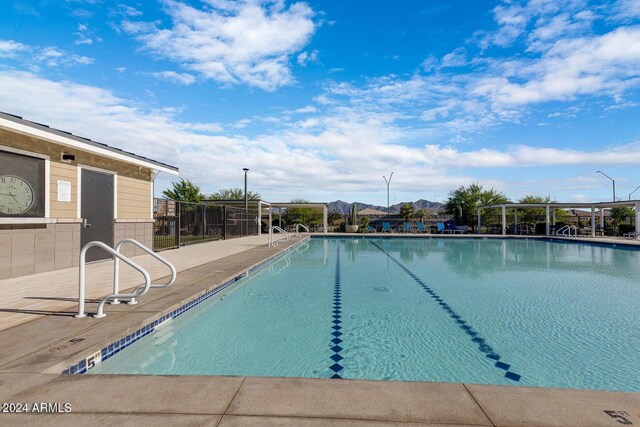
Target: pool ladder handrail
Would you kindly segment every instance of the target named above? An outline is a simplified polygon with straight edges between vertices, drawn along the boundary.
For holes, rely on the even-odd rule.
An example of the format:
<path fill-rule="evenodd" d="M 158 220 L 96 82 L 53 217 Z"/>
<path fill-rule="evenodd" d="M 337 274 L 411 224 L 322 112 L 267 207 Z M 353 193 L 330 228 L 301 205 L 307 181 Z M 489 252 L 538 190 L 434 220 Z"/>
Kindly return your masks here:
<path fill-rule="evenodd" d="M 558 231 L 557 229 L 556 235 L 561 235 L 565 237 L 577 237 L 577 227 L 572 225 L 567 225 L 562 226 Z M 573 236 L 572 236 L 571 232 L 573 231 L 574 232 Z"/>
<path fill-rule="evenodd" d="M 94 317 L 99 318 L 105 317 L 104 308 L 105 303 L 110 300 L 115 304 L 119 303 L 118 299 L 130 299 L 130 304 L 136 304 L 135 299 L 145 295 L 151 287 L 168 287 L 175 281 L 176 275 L 175 267 L 165 259 L 159 256 L 143 245 L 139 242 L 133 239 L 125 239 L 119 242 L 115 249 L 100 241 L 92 241 L 85 244 L 80 253 L 79 268 L 79 286 L 78 313 L 74 317 L 79 318 L 86 317 L 85 308 L 86 268 L 86 251 L 92 247 L 98 247 L 111 255 L 114 260 L 114 293 L 102 298 L 99 305 L 98 310 Z M 129 258 L 121 254 L 119 251 L 123 244 L 128 242 L 133 243 L 138 246 L 146 252 L 170 267 L 172 274 L 171 280 L 164 284 L 152 284 L 148 271 Z M 142 274 L 144 278 L 144 284 L 133 289 L 131 293 L 120 293 L 118 288 L 119 284 L 118 277 L 120 259 Z"/>
<path fill-rule="evenodd" d="M 297 236 L 301 233 L 300 232 L 299 230 L 301 226 L 308 234 L 310 232 L 309 228 L 303 224 L 299 223 L 298 223 L 295 228 L 296 232 L 296 236 Z"/>
<path fill-rule="evenodd" d="M 279 242 L 273 240 L 273 238 L 274 230 L 279 232 L 285 235 L 285 241 L 290 241 L 291 237 L 290 233 L 289 233 L 280 227 L 278 226 L 273 226 L 269 228 L 268 246 L 271 247 L 275 247 L 277 246 Z"/>
<path fill-rule="evenodd" d="M 166 288 L 171 286 L 175 282 L 177 275 L 176 268 L 167 260 L 154 252 L 149 248 L 145 246 L 135 239 L 123 239 L 115 247 L 116 252 L 120 253 L 120 249 L 125 243 L 129 243 L 133 244 L 162 263 L 169 267 L 172 276 L 168 282 L 163 284 L 151 283 L 150 288 Z M 116 257 L 114 267 L 114 294 L 118 294 L 119 290 L 119 258 Z M 138 286 L 133 291 L 133 293 L 137 293 L 143 290 L 144 286 Z M 128 304 L 133 305 L 137 304 L 135 297 L 129 300 Z M 118 299 L 115 299 L 110 303 L 114 305 L 119 303 Z"/>

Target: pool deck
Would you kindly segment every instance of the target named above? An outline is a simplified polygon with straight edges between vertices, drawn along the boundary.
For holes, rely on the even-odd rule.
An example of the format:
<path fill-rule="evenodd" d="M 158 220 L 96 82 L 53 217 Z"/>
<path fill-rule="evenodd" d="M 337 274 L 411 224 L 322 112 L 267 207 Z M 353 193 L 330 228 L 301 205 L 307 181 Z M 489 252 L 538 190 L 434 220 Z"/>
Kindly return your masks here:
<path fill-rule="evenodd" d="M 0 425 L 24 424 L 49 426 L 99 423 L 109 425 L 211 425 L 229 426 L 258 425 L 310 426 L 321 425 L 418 425 L 503 426 L 527 425 L 542 426 L 599 426 L 640 425 L 640 393 L 443 383 L 248 377 L 104 375 L 61 375 L 61 370 L 142 326 L 299 242 L 299 237 L 274 249 L 266 246 L 266 236 L 200 244 L 161 253 L 178 265 L 178 280 L 171 288 L 151 290 L 135 307 L 124 304 L 106 307 L 107 318 L 72 318 L 76 309 L 77 277 L 73 271 L 44 273 L 18 281 L 11 279 L 0 281 L 0 288 L 11 280 L 22 285 L 18 290 L 41 296 L 44 285 L 61 287 L 49 292 L 38 309 L 1 313 L 28 317 L 28 321 L 16 322 L 15 317 L 0 318 L 0 323 L 12 323 L 0 330 L 0 403 L 28 404 L 30 414 L 0 413 Z M 90 265 L 92 273 L 89 299 L 108 293 L 112 270 L 109 262 Z M 33 403 L 69 403 L 71 413 L 33 413 Z M 132 285 L 139 281 L 134 272 L 122 272 Z M 166 274 L 162 267 L 152 267 L 152 276 L 159 278 Z M 4 309 L 9 291 L 5 288 L 0 295 Z M 95 312 L 97 303 L 87 304 L 88 312 Z M 152 261 L 137 256 L 142 263 Z"/>

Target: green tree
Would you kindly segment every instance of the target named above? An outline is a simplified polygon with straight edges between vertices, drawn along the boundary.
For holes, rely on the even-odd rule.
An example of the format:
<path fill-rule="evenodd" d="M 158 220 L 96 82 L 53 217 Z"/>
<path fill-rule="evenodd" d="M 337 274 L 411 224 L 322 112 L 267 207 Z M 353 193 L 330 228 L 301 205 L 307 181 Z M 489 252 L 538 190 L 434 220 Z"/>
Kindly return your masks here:
<path fill-rule="evenodd" d="M 412 217 L 414 213 L 414 209 L 413 208 L 410 204 L 406 203 L 401 207 L 400 212 L 400 216 L 406 221 L 407 221 Z"/>
<path fill-rule="evenodd" d="M 227 189 L 222 189 L 217 192 L 211 194 L 209 197 L 212 200 L 245 200 L 244 191 L 240 188 L 225 188 Z M 248 200 L 261 200 L 261 195 L 256 192 L 248 191 Z"/>
<path fill-rule="evenodd" d="M 172 189 L 166 189 L 161 193 L 166 197 L 174 200 L 190 202 L 201 202 L 204 196 L 201 192 L 200 187 L 194 184 L 189 179 L 180 178 L 180 180 L 172 182 Z"/>
<path fill-rule="evenodd" d="M 415 216 L 420 220 L 418 221 L 423 222 L 423 220 L 426 216 L 427 218 L 427 212 L 423 209 L 419 209 L 415 214 Z"/>
<path fill-rule="evenodd" d="M 626 222 L 627 218 L 635 216 L 635 211 L 633 208 L 626 206 L 628 207 L 619 207 L 611 209 L 611 218 L 615 221 L 616 225 L 621 223 Z"/>
<path fill-rule="evenodd" d="M 338 221 L 343 219 L 343 214 L 340 213 L 335 211 L 332 211 L 328 213 L 328 223 L 333 224 Z"/>
<path fill-rule="evenodd" d="M 313 223 L 321 223 L 323 219 L 323 213 L 320 208 L 304 207 L 289 207 L 283 215 L 283 221 L 287 224 L 301 223 L 305 225 Z M 309 203 L 309 201 L 304 199 L 299 198 L 297 199 L 292 199 L 290 203 Z"/>
<path fill-rule="evenodd" d="M 444 206 L 444 211 L 449 214 L 453 214 L 458 225 L 465 225 L 473 227 L 477 224 L 477 211 L 479 207 L 489 205 L 496 205 L 510 202 L 508 198 L 503 194 L 498 192 L 494 189 L 484 190 L 482 185 L 474 183 L 467 187 L 463 186 L 449 193 L 449 197 Z M 498 209 L 486 209 L 482 211 L 483 218 L 483 222 L 487 224 L 499 222 L 498 220 L 500 213 Z"/>
<path fill-rule="evenodd" d="M 544 223 L 546 216 L 546 208 L 523 208 L 518 210 L 518 223 L 535 224 L 540 222 Z M 545 197 L 533 195 L 528 195 L 518 200 L 519 203 L 528 204 L 536 204 L 557 203 L 557 200 L 552 200 L 550 195 L 545 196 Z M 568 214 L 566 210 L 562 209 L 556 209 L 556 222 L 566 222 L 568 218 Z"/>

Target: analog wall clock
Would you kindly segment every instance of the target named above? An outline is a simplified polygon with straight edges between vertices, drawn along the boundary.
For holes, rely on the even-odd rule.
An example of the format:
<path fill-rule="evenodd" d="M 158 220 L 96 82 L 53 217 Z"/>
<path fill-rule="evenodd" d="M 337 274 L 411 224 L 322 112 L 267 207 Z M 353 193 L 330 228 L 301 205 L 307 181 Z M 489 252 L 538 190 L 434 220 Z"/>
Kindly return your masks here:
<path fill-rule="evenodd" d="M 10 215 L 18 215 L 23 214 L 29 211 L 33 205 L 35 200 L 33 187 L 27 181 L 17 176 L 9 175 L 0 175 L 0 213 Z"/>

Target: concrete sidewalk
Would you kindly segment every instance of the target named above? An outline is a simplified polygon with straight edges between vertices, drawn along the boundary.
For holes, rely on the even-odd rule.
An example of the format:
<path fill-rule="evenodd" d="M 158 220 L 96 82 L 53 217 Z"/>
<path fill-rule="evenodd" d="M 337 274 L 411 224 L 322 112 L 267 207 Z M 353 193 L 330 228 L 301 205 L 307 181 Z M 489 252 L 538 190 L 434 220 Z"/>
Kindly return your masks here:
<path fill-rule="evenodd" d="M 31 320 L 63 310 L 67 310 L 77 305 L 78 291 L 78 267 L 64 269 L 8 279 L 0 280 L 0 331 Z M 263 235 L 194 244 L 157 253 L 172 263 L 179 272 L 258 247 L 267 245 L 268 235 Z M 86 272 L 86 299 L 101 298 L 111 293 L 113 284 L 113 262 L 109 260 L 88 264 Z M 148 270 L 153 281 L 170 274 L 168 268 L 149 255 L 131 257 L 137 263 Z M 127 289 L 143 283 L 142 275 L 125 264 L 121 262 L 121 289 Z"/>

